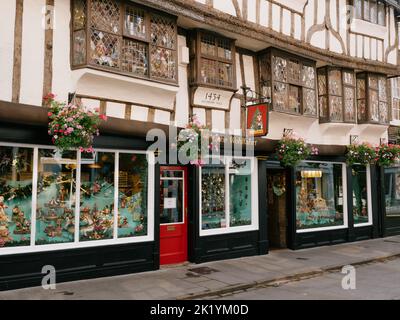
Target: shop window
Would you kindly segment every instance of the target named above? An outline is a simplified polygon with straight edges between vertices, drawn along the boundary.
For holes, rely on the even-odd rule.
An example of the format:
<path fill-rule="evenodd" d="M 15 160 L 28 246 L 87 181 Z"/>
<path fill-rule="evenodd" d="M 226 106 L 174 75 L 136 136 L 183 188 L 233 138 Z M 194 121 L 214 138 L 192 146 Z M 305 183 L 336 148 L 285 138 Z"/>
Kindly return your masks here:
<path fill-rule="evenodd" d="M 384 187 L 385 197 L 386 217 L 390 218 L 393 217 L 400 217 L 400 167 L 392 167 L 384 169 Z"/>
<path fill-rule="evenodd" d="M 97 152 L 93 158 L 88 155 L 82 155 L 81 171 L 80 202 L 80 222 L 79 229 L 80 241 L 111 239 L 113 238 L 114 212 L 114 176 L 115 154 L 107 152 Z"/>
<path fill-rule="evenodd" d="M 0 247 L 21 247 L 22 251 L 4 251 L 0 250 L 0 254 L 29 251 L 26 247 L 36 247 L 36 250 L 47 250 L 48 245 L 53 245 L 52 249 L 60 248 L 64 249 L 96 245 L 146 241 L 153 240 L 153 228 L 154 222 L 152 202 L 155 198 L 147 191 L 154 179 L 154 169 L 150 169 L 151 154 L 136 152 L 101 151 L 97 149 L 92 155 L 74 151 L 61 151 L 51 148 L 0 146 Z"/>
<path fill-rule="evenodd" d="M 9 147 L 0 147 L 0 247 L 6 247 L 25 246 L 30 244 L 31 233 L 32 201 L 33 158 L 33 149 L 29 148 Z"/>
<path fill-rule="evenodd" d="M 300 166 L 296 167 L 296 180 L 295 184 L 296 194 L 296 220 L 297 230 L 301 232 L 316 229 L 330 227 L 344 227 L 347 225 L 346 214 L 346 197 L 344 193 L 343 184 L 345 173 L 344 164 L 333 163 L 303 162 Z"/>
<path fill-rule="evenodd" d="M 258 227 L 257 210 L 257 201 L 256 172 L 254 159 L 234 158 L 226 158 L 219 164 L 209 164 L 202 167 L 200 171 L 201 173 L 200 195 L 201 203 L 201 230 L 200 235 L 218 234 L 228 232 L 237 232 L 256 229 Z"/>
<path fill-rule="evenodd" d="M 119 200 L 118 215 L 118 238 L 145 236 L 148 234 L 148 190 L 149 186 L 148 181 L 148 167 L 147 156 L 144 154 L 137 154 L 119 153 L 119 185 L 118 196 Z"/>
<path fill-rule="evenodd" d="M 223 89 L 236 90 L 235 63 L 234 61 L 235 53 L 234 41 L 230 39 L 214 34 L 199 30 L 192 33 L 190 41 L 190 61 L 191 75 L 190 77 L 192 85 L 207 85 Z"/>
<path fill-rule="evenodd" d="M 357 95 L 358 121 L 361 123 L 370 123 L 389 124 L 389 112 L 390 112 L 387 88 L 387 81 L 386 76 L 377 74 L 361 73 L 357 75 Z"/>
<path fill-rule="evenodd" d="M 396 78 L 391 79 L 391 85 L 392 91 L 391 89 L 392 103 L 392 120 L 400 120 L 400 77 L 396 77 Z"/>
<path fill-rule="evenodd" d="M 70 151 L 61 153 L 52 149 L 39 149 L 38 154 L 38 173 L 36 219 L 36 244 L 39 245 L 74 242 L 75 229 L 76 181 L 76 175 L 77 163 L 76 152 Z"/>
<path fill-rule="evenodd" d="M 386 11 L 385 5 L 382 1 L 372 0 L 353 0 L 355 17 L 357 19 L 361 19 L 372 23 L 381 25 L 385 27 Z"/>
<path fill-rule="evenodd" d="M 177 29 L 176 18 L 152 10 L 126 1 L 112 0 L 72 0 L 72 45 L 72 66 L 75 68 L 88 66 L 120 73 L 125 75 L 177 83 Z"/>
<path fill-rule="evenodd" d="M 370 217 L 372 213 L 370 207 L 370 185 L 368 181 L 369 179 L 369 167 L 361 165 L 352 165 L 352 183 L 353 205 L 353 213 L 354 225 L 367 224 L 372 222 Z"/>
<path fill-rule="evenodd" d="M 353 123 L 356 121 L 355 102 L 355 81 L 354 72 L 350 70 L 343 70 L 339 68 L 324 67 L 318 69 L 318 90 L 320 117 L 320 122 L 346 122 Z"/>
<path fill-rule="evenodd" d="M 316 76 L 315 63 L 287 53 L 274 49 L 270 49 L 259 56 L 260 90 L 265 97 L 272 99 L 272 104 L 273 110 L 286 113 L 304 115 L 315 117 L 317 116 L 316 85 Z"/>

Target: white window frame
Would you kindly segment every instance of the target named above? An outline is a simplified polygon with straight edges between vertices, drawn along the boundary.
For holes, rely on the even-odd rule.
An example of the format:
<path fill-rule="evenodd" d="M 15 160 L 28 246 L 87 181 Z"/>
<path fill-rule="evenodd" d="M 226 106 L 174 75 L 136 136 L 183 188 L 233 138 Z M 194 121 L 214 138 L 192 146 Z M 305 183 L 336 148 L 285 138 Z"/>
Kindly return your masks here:
<path fill-rule="evenodd" d="M 168 171 L 177 171 L 182 172 L 182 177 L 164 177 L 160 176 L 160 181 L 182 181 L 182 222 L 170 223 L 160 223 L 160 226 L 177 225 L 184 225 L 186 222 L 186 216 L 185 214 L 186 210 L 185 193 L 186 188 L 185 181 L 186 181 L 185 170 L 173 169 L 171 170 L 165 170 Z"/>
<path fill-rule="evenodd" d="M 210 159 L 214 158 L 220 160 L 225 165 L 225 209 L 226 227 L 224 228 L 202 230 L 202 194 L 201 190 L 202 182 L 202 167 L 199 168 L 199 223 L 199 231 L 200 237 L 206 236 L 235 233 L 259 230 L 259 221 L 258 198 L 258 166 L 257 159 L 253 157 L 233 156 L 226 156 L 222 157 L 210 157 Z M 251 225 L 231 227 L 230 224 L 230 199 L 229 176 L 229 162 L 234 159 L 250 160 L 251 170 Z"/>
<path fill-rule="evenodd" d="M 366 165 L 366 169 L 367 189 L 367 198 L 368 218 L 368 222 L 364 223 L 357 223 L 359 224 L 354 223 L 355 228 L 367 226 L 372 226 L 373 224 L 373 218 L 372 211 L 373 209 L 372 204 L 372 200 L 371 181 L 371 169 L 370 164 Z M 352 196 L 352 204 L 353 202 L 353 194 Z M 354 222 L 354 217 L 353 220 Z"/>
<path fill-rule="evenodd" d="M 118 225 L 117 223 L 119 206 L 118 202 L 119 168 L 119 154 L 146 154 L 148 165 L 148 186 L 154 186 L 155 180 L 155 157 L 154 152 L 150 151 L 113 149 L 100 149 L 95 148 L 95 152 L 107 152 L 115 154 L 114 181 L 114 226 L 113 239 L 96 240 L 79 242 L 79 228 L 75 228 L 74 241 L 66 243 L 38 245 L 35 244 L 36 228 L 37 198 L 38 166 L 38 153 L 39 149 L 55 150 L 55 146 L 45 145 L 35 145 L 0 142 L 0 147 L 10 147 L 31 148 L 33 152 L 32 201 L 30 246 L 6 247 L 0 248 L 0 256 L 12 254 L 17 254 L 41 252 L 62 250 L 84 248 L 133 243 L 138 243 L 154 241 L 154 220 L 155 216 L 154 203 L 154 192 L 147 191 L 147 235 L 134 237 L 118 238 Z M 77 164 L 76 178 L 77 182 L 76 193 L 76 204 L 80 204 L 80 196 L 81 152 L 77 150 Z M 79 225 L 80 211 L 80 206 L 75 205 L 75 225 Z"/>
<path fill-rule="evenodd" d="M 345 163 L 341 162 L 318 161 L 312 161 L 306 160 L 308 161 L 302 161 L 302 163 L 309 163 L 338 164 L 342 165 L 342 171 L 343 193 L 343 225 L 337 226 L 319 227 L 317 228 L 299 229 L 296 228 L 296 233 L 308 233 L 313 232 L 324 231 L 344 229 L 348 229 L 348 205 L 347 182 L 347 167 Z M 297 209 L 295 208 L 296 220 L 297 218 Z M 297 194 L 295 194 L 296 200 L 297 205 Z"/>

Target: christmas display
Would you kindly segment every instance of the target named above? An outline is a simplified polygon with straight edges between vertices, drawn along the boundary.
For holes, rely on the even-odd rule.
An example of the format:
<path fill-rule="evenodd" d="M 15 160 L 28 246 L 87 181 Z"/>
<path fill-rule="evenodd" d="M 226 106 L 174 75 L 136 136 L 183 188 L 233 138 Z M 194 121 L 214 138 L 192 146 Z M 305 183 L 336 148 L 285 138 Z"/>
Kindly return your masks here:
<path fill-rule="evenodd" d="M 337 226 L 344 224 L 343 213 L 343 200 L 344 202 L 342 175 L 342 164 L 320 163 L 304 163 L 296 168 L 296 224 L 298 230 L 303 229 Z"/>

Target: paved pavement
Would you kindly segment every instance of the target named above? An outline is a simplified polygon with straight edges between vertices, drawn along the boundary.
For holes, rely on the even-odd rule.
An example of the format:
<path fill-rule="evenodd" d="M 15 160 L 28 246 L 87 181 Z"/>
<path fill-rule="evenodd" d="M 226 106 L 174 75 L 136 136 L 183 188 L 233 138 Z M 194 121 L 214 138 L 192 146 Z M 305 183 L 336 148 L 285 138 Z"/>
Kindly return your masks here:
<path fill-rule="evenodd" d="M 274 286 L 312 277 L 323 276 L 324 282 L 335 281 L 337 276 L 344 277 L 340 273 L 341 267 L 348 264 L 359 265 L 374 261 L 384 260 L 389 257 L 400 256 L 400 236 L 394 237 L 323 247 L 295 251 L 285 250 L 272 251 L 267 255 L 212 262 L 198 265 L 191 264 L 162 268 L 162 270 L 121 276 L 79 281 L 57 284 L 56 290 L 45 290 L 40 287 L 0 292 L 0 300 L 15 299 L 134 299 L 148 300 L 169 299 L 196 299 L 213 298 L 230 295 L 234 292 L 249 290 L 258 286 Z M 271 288 L 266 288 L 268 293 Z"/>

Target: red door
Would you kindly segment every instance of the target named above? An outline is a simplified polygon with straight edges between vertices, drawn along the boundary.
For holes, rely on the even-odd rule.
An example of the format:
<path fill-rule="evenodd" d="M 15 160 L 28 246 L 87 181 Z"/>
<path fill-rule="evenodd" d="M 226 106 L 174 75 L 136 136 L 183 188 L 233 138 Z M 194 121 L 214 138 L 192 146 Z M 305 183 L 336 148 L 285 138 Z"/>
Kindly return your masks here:
<path fill-rule="evenodd" d="M 187 261 L 187 169 L 184 167 L 161 167 L 160 178 L 160 262 L 161 265 L 170 264 L 175 264 Z"/>

